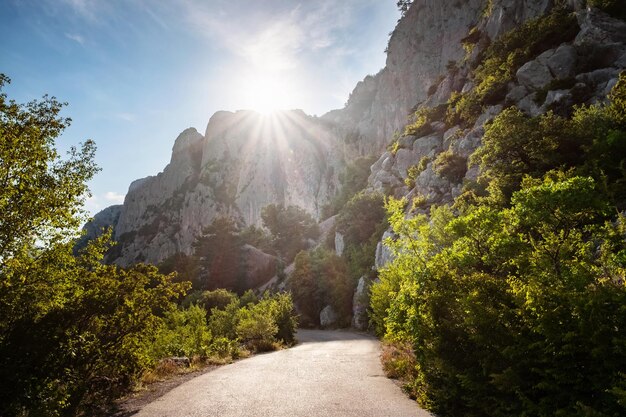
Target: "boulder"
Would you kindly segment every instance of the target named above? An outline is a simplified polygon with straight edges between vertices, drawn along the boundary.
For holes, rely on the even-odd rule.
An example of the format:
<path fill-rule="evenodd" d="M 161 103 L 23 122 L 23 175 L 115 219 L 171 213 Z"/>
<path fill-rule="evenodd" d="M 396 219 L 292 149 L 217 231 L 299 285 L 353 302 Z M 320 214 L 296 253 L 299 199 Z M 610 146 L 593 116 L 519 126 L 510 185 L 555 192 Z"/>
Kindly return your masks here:
<path fill-rule="evenodd" d="M 394 167 L 394 172 L 401 178 L 406 178 L 408 169 L 419 161 L 419 157 L 412 151 L 404 149 L 399 149 L 396 155 Z"/>
<path fill-rule="evenodd" d="M 412 147 L 414 140 L 415 142 L 416 137 L 411 135 L 406 135 L 408 136 L 403 136 L 398 139 L 398 143 L 400 148 L 405 149 L 409 149 Z"/>
<path fill-rule="evenodd" d="M 250 245 L 247 244 L 242 247 L 242 254 L 245 266 L 246 286 L 250 288 L 257 287 L 267 282 L 276 274 L 278 263 L 278 259 L 274 256 L 266 253 Z"/>
<path fill-rule="evenodd" d="M 161 365 L 172 365 L 178 367 L 190 367 L 190 359 L 187 357 L 170 357 L 162 359 L 159 363 Z"/>
<path fill-rule="evenodd" d="M 366 276 L 359 277 L 358 283 L 353 296 L 353 306 L 352 327 L 359 330 L 366 330 L 368 326 L 368 322 L 367 309 L 369 305 L 369 287 L 370 283 Z"/>
<path fill-rule="evenodd" d="M 574 41 L 574 45 L 592 44 L 605 45 L 611 43 L 626 43 L 626 22 L 611 17 L 605 13 L 595 8 L 590 8 L 578 14 L 578 22 L 581 29 Z"/>
<path fill-rule="evenodd" d="M 518 102 L 517 107 L 524 112 L 529 115 L 533 116 L 537 116 L 540 112 L 540 107 L 536 104 L 535 99 L 535 93 L 533 93 L 528 95 Z"/>
<path fill-rule="evenodd" d="M 569 90 L 552 90 L 547 93 L 545 102 L 541 108 L 547 109 L 550 105 L 561 103 L 571 99 L 571 95 Z"/>
<path fill-rule="evenodd" d="M 620 71 L 615 68 L 602 68 L 604 69 L 599 69 L 589 72 L 576 75 L 576 80 L 582 82 L 586 84 L 591 84 L 595 86 L 606 83 L 612 79 L 617 77 Z"/>
<path fill-rule="evenodd" d="M 433 157 L 437 153 L 439 153 L 442 149 L 442 139 L 440 134 L 435 134 L 433 135 L 425 136 L 417 139 L 413 144 L 413 151 L 419 161 L 423 156 L 428 156 Z"/>
<path fill-rule="evenodd" d="M 387 171 L 391 171 L 392 168 L 394 163 L 394 159 L 395 159 L 393 155 L 389 155 L 383 162 L 381 168 L 382 170 Z"/>
<path fill-rule="evenodd" d="M 551 73 L 547 66 L 536 60 L 528 62 L 518 69 L 516 75 L 517 79 L 520 84 L 532 89 L 540 89 L 550 82 L 553 78 Z"/>
<path fill-rule="evenodd" d="M 338 316 L 332 306 L 328 305 L 321 310 L 320 315 L 320 324 L 322 328 L 327 328 L 336 325 L 338 320 Z"/>
<path fill-rule="evenodd" d="M 578 56 L 575 48 L 570 45 L 560 45 L 550 57 L 546 59 L 545 63 L 555 77 L 559 79 L 563 79 L 571 77 L 575 74 L 578 60 Z"/>
<path fill-rule="evenodd" d="M 482 127 L 485 123 L 494 119 L 502 110 L 504 106 L 497 104 L 499 105 L 490 106 L 479 116 L 475 123 L 474 128 Z"/>
<path fill-rule="evenodd" d="M 371 186 L 374 190 L 386 193 L 391 191 L 395 188 L 403 185 L 402 183 L 396 176 L 389 172 L 384 170 L 380 170 L 375 174 L 372 175 L 368 181 Z"/>
<path fill-rule="evenodd" d="M 320 235 L 317 241 L 317 245 L 321 245 L 325 243 L 329 238 L 329 234 L 333 232 L 335 227 L 336 222 L 338 215 L 334 215 L 323 221 L 319 225 Z"/>
<path fill-rule="evenodd" d="M 336 231 L 334 242 L 336 255 L 338 256 L 342 256 L 345 246 L 344 240 L 344 236 L 340 233 Z"/>
<path fill-rule="evenodd" d="M 514 104 L 518 103 L 525 97 L 529 94 L 529 92 L 527 88 L 521 85 L 517 85 L 511 89 L 507 95 L 505 99 L 505 102 Z"/>
<path fill-rule="evenodd" d="M 393 260 L 393 253 L 388 247 L 384 245 L 384 241 L 388 238 L 393 238 L 394 234 L 390 231 L 385 231 L 382 237 L 380 242 L 378 242 L 375 255 L 375 268 L 378 270 L 382 269 L 385 265 Z"/>

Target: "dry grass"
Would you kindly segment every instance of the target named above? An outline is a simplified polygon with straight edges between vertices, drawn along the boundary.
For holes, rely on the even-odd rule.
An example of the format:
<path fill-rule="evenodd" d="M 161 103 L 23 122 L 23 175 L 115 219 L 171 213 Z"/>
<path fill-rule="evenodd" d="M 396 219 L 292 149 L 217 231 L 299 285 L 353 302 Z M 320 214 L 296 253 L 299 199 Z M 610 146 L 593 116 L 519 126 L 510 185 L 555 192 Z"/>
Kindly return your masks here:
<path fill-rule="evenodd" d="M 407 342 L 392 343 L 385 340 L 382 345 L 381 361 L 383 366 L 383 369 L 387 377 L 398 380 L 402 383 L 403 390 L 413 399 L 417 398 L 418 392 L 418 388 L 416 383 L 418 375 L 416 358 L 411 344 Z"/>
<path fill-rule="evenodd" d="M 387 377 L 394 379 L 407 380 L 412 380 L 417 376 L 416 367 L 416 359 L 412 348 L 409 343 L 397 343 L 383 342 L 382 348 L 381 359 L 384 371 Z"/>

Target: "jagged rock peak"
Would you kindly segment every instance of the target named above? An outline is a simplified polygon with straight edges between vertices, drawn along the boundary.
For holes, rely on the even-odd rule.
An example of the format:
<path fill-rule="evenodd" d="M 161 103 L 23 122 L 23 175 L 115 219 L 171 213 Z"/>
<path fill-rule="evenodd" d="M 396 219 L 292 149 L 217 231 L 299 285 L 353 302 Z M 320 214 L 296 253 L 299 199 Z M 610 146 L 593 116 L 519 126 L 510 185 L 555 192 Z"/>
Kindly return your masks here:
<path fill-rule="evenodd" d="M 217 216 L 231 216 L 241 225 L 261 225 L 261 209 L 270 204 L 298 205 L 317 218 L 321 208 L 336 191 L 341 163 L 341 152 L 337 150 L 338 138 L 332 125 L 318 118 L 306 115 L 302 110 L 290 110 L 268 115 L 243 110 L 235 112 L 219 111 L 209 119 L 204 137 L 193 128 L 185 129 L 174 142 L 170 162 L 160 174 L 132 182 L 114 232 L 120 241 L 119 248 L 112 257 L 123 266 L 137 261 L 158 262 L 178 252 L 191 254 L 193 241 Z"/>

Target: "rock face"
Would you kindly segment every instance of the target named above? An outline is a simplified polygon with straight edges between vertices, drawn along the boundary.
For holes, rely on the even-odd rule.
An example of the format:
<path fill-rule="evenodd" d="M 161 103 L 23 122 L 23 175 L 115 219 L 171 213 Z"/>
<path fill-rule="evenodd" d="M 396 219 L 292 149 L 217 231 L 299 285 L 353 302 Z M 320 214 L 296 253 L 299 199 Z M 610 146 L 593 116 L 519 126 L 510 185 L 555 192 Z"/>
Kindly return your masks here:
<path fill-rule="evenodd" d="M 448 76 L 450 69 L 458 65 L 466 57 L 462 42 L 472 27 L 480 28 L 491 40 L 529 19 L 545 13 L 552 5 L 551 0 L 492 0 L 490 13 L 486 13 L 487 2 L 483 0 L 456 1 L 452 0 L 415 0 L 406 14 L 398 23 L 389 40 L 386 66 L 376 75 L 368 76 L 355 87 L 344 109 L 329 112 L 322 117 L 337 123 L 343 131 L 345 140 L 351 152 L 362 155 L 379 154 L 391 140 L 395 132 L 402 130 L 412 109 L 429 98 L 429 91 L 434 90 L 439 102 L 445 102 L 452 90 L 461 89 L 460 80 Z"/>
<path fill-rule="evenodd" d="M 218 216 L 231 216 L 243 225 L 261 225 L 260 211 L 267 205 L 274 203 L 299 206 L 318 218 L 321 208 L 336 191 L 340 160 L 335 148 L 338 141 L 335 131 L 327 123 L 298 111 L 290 111 L 267 117 L 248 111 L 218 112 L 211 117 L 204 136 L 192 128 L 183 131 L 175 141 L 170 162 L 162 173 L 133 182 L 130 186 L 115 229 L 120 248 L 114 261 L 123 266 L 139 261 L 156 263 L 178 252 L 191 254 L 193 240 Z"/>
<path fill-rule="evenodd" d="M 544 51 L 520 66 L 507 88 L 504 100 L 500 103 L 485 107 L 473 126 L 441 126 L 443 120 L 435 120 L 422 129 L 422 135 L 399 137 L 393 152 L 387 151 L 372 166 L 368 183 L 370 189 L 399 197 L 418 198 L 422 199 L 423 213 L 432 204 L 450 203 L 461 191 L 463 181 L 475 180 L 478 174 L 477 166 L 467 166 L 467 160 L 481 143 L 485 125 L 502 111 L 505 106 L 514 105 L 533 116 L 549 111 L 566 111 L 575 103 L 594 103 L 605 99 L 606 95 L 615 84 L 620 71 L 626 67 L 626 22 L 612 18 L 599 10 L 583 8 L 574 0 L 571 5 L 576 14 L 580 31 L 570 41 Z M 447 50 L 439 50 L 436 44 L 428 44 L 428 58 L 412 65 L 409 58 L 404 59 L 405 66 L 396 70 L 405 74 L 419 67 L 436 83 L 429 93 L 415 84 L 403 84 L 403 94 L 409 89 L 414 100 L 411 105 L 432 107 L 446 102 L 453 92 L 468 92 L 474 87 L 468 66 L 479 64 L 474 61 L 493 39 L 529 19 L 550 12 L 552 2 L 541 0 L 513 1 L 497 0 L 489 3 L 492 9 L 475 14 L 476 5 L 469 2 L 462 7 L 468 14 L 458 18 L 467 24 L 466 40 L 473 29 L 479 38 L 474 40 L 474 50 L 462 61 L 463 52 L 454 56 L 454 48 L 449 46 Z M 392 71 L 396 44 L 422 58 L 424 51 L 414 51 L 400 39 L 407 34 L 405 25 L 420 20 L 413 13 L 426 13 L 434 21 L 428 28 L 438 28 L 440 24 L 451 25 L 454 34 L 460 22 L 446 20 L 442 23 L 437 20 L 439 15 L 430 11 L 430 1 L 416 1 L 400 23 L 390 42 L 387 71 Z M 448 175 L 436 166 L 438 157 L 444 151 L 457 166 L 454 172 L 465 173 L 459 176 Z M 450 58 L 455 64 L 455 70 L 434 75 L 437 59 Z M 419 36 L 425 28 L 408 25 L 414 29 L 411 36 L 421 41 L 430 38 Z M 449 8 L 454 8 L 455 2 L 441 2 L 441 9 L 450 11 L 445 15 L 456 16 Z M 382 259 L 383 247 L 377 249 L 377 267 L 384 263 Z M 380 116 L 389 121 L 393 112 L 388 111 Z M 352 94 L 358 102 L 359 90 L 358 86 Z M 378 126 L 387 126 L 389 122 L 379 121 Z M 345 112 L 349 112 L 352 103 L 348 102 Z M 366 97 L 379 97 L 370 91 Z M 408 178 L 412 168 L 415 177 Z"/>
<path fill-rule="evenodd" d="M 114 205 L 106 208 L 95 215 L 83 228 L 83 235 L 76 244 L 75 249 L 79 249 L 85 246 L 87 242 L 100 236 L 110 227 L 112 230 L 113 234 L 112 238 L 115 239 L 114 231 L 119 219 L 123 205 Z"/>
<path fill-rule="evenodd" d="M 352 327 L 359 330 L 366 330 L 369 324 L 368 320 L 367 309 L 369 305 L 369 287 L 370 283 L 367 277 L 363 276 L 359 279 L 353 298 L 353 304 Z"/>
<path fill-rule="evenodd" d="M 337 324 L 338 316 L 332 306 L 328 305 L 321 310 L 320 315 L 320 327 L 325 328 L 332 327 Z"/>
<path fill-rule="evenodd" d="M 337 256 L 342 256 L 345 246 L 344 240 L 344 236 L 340 233 L 336 231 L 334 242 L 335 252 Z"/>

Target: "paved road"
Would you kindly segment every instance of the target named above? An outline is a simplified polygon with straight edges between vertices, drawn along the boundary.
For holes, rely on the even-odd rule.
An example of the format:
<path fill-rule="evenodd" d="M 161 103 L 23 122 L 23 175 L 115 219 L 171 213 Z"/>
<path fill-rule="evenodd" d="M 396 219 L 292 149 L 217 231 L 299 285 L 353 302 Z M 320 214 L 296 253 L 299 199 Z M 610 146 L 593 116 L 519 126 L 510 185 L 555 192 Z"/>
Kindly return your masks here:
<path fill-rule="evenodd" d="M 355 333 L 340 331 L 301 330 L 298 334 L 300 344 L 290 349 L 255 356 L 217 369 L 186 382 L 145 407 L 135 417 L 183 417 L 188 416 L 253 417 L 323 417 L 378 417 L 431 416 L 404 395 L 398 387 L 384 376 L 379 360 L 379 344 L 376 339 Z"/>

